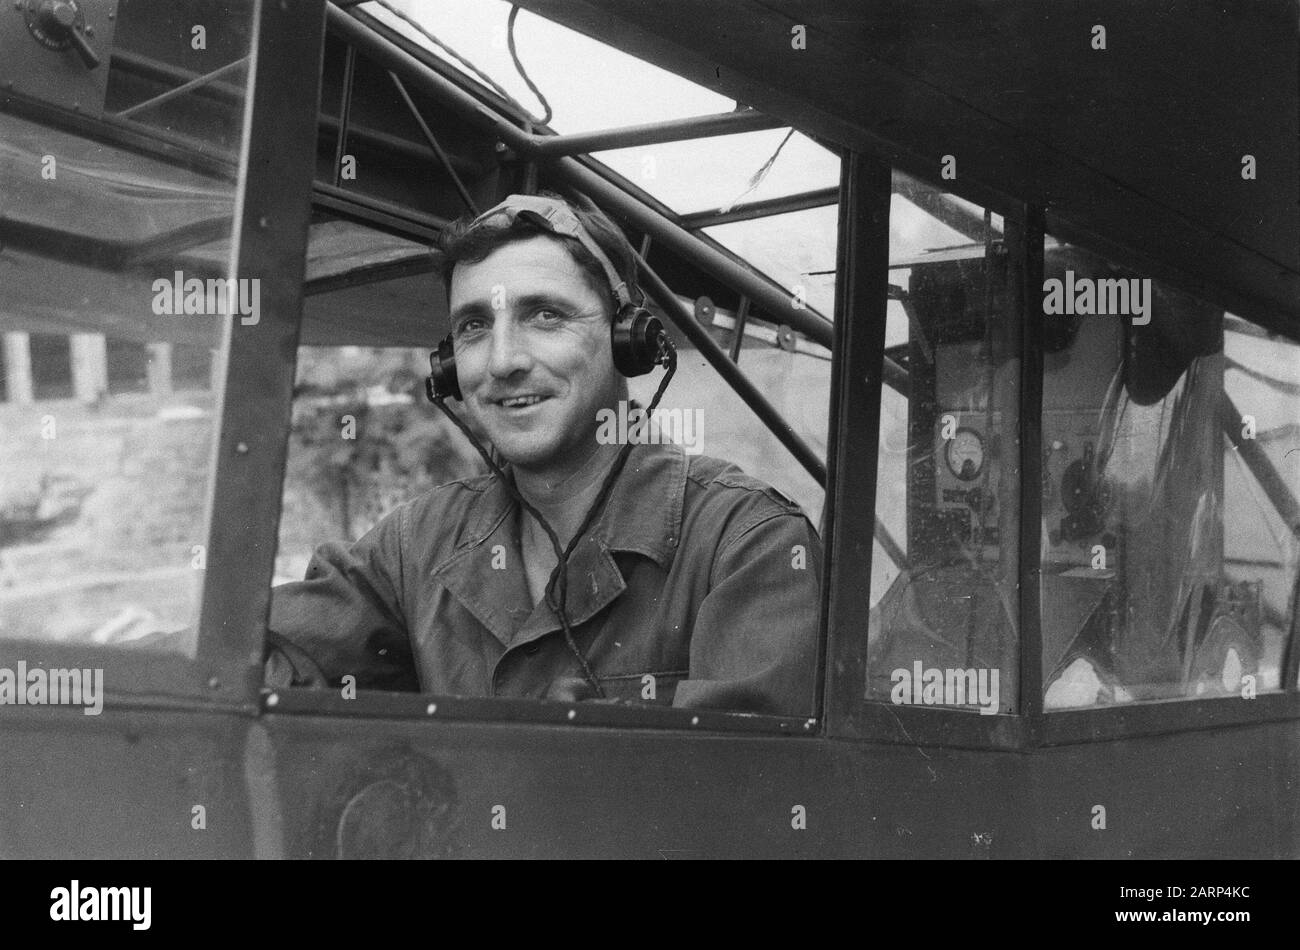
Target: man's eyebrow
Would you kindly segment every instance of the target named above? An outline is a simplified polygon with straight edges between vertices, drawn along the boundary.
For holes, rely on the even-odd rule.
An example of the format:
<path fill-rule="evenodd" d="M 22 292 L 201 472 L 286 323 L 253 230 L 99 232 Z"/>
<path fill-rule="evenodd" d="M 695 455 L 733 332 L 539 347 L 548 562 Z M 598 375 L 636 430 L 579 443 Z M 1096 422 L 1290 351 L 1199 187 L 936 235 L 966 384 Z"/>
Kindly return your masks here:
<path fill-rule="evenodd" d="M 449 317 L 453 323 L 468 316 L 491 313 L 491 308 L 481 302 L 475 301 L 471 301 L 454 308 L 450 313 Z"/>
<path fill-rule="evenodd" d="M 513 303 L 522 308 L 529 309 L 534 307 L 548 305 L 560 307 L 576 314 L 580 314 L 585 310 L 579 303 L 561 294 L 542 292 L 535 292 L 515 299 Z"/>

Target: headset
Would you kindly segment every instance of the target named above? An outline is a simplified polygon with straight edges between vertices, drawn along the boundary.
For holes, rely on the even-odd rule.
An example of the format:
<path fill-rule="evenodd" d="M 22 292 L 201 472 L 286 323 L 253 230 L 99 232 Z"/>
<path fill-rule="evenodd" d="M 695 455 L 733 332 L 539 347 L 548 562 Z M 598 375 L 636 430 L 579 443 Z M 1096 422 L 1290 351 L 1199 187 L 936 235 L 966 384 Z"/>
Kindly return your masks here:
<path fill-rule="evenodd" d="M 611 343 L 615 367 L 625 377 L 646 375 L 657 365 L 668 366 L 670 343 L 661 321 L 647 310 L 633 301 L 630 290 L 608 257 L 569 207 L 557 199 L 528 195 L 512 195 L 504 201 L 475 218 L 469 230 L 488 224 L 507 226 L 521 218 L 537 225 L 546 232 L 576 239 L 592 255 L 604 272 L 618 305 L 618 310 L 611 325 Z M 426 384 L 428 399 L 433 402 L 438 396 L 463 401 L 456 368 L 452 333 L 448 333 L 430 356 L 431 371 Z"/>
<path fill-rule="evenodd" d="M 610 329 L 614 366 L 625 377 L 645 376 L 658 364 L 667 370 L 645 414 L 652 416 L 677 367 L 676 349 L 660 320 L 632 299 L 632 293 L 610 260 L 572 210 L 560 200 L 541 196 L 513 195 L 473 220 L 470 230 L 490 222 L 508 226 L 520 217 L 539 226 L 545 232 L 577 239 L 599 264 L 611 287 L 618 309 Z M 446 405 L 447 397 L 463 401 L 456 368 L 452 333 L 448 334 L 430 355 L 430 374 L 426 381 L 426 396 L 462 431 L 514 500 L 537 521 L 549 538 L 558 560 L 545 589 L 545 599 L 560 620 L 567 646 L 577 659 L 584 677 L 597 698 L 605 699 L 604 691 L 574 639 L 566 610 L 568 557 L 600 513 L 634 445 L 630 441 L 622 446 L 587 514 L 566 548 L 543 516 L 522 495 L 463 420 Z"/>

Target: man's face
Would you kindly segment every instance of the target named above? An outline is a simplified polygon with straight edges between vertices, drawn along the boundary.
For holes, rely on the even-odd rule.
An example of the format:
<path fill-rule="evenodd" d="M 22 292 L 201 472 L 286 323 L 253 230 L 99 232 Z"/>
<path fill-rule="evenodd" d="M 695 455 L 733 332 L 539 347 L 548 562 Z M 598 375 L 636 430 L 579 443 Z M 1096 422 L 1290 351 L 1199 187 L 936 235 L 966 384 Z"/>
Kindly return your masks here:
<path fill-rule="evenodd" d="M 558 239 L 539 235 L 503 245 L 478 263 L 458 262 L 451 276 L 449 300 L 458 377 L 468 413 L 475 426 L 512 464 L 527 470 L 562 475 L 577 469 L 596 448 L 597 411 L 616 402 L 619 390 L 610 344 L 610 304 Z"/>

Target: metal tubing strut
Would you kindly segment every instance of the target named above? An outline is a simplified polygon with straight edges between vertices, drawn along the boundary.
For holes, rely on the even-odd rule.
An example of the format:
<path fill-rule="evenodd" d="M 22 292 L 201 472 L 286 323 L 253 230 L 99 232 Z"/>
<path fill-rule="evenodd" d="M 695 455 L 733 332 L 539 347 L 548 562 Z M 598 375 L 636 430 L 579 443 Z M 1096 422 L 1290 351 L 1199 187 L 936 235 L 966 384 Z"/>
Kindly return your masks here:
<path fill-rule="evenodd" d="M 339 115 L 334 166 L 334 187 L 341 187 L 342 179 L 342 161 L 345 153 L 350 117 L 356 56 L 356 47 L 348 45 L 346 50 L 342 84 L 343 88 L 339 109 Z"/>
<path fill-rule="evenodd" d="M 736 205 L 727 212 L 715 212 L 707 211 L 681 215 L 678 223 L 687 230 L 695 230 L 727 224 L 822 207 L 837 205 L 839 200 L 839 187 L 829 187 Z"/>
<path fill-rule="evenodd" d="M 753 110 L 743 110 L 712 115 L 645 124 L 578 134 L 545 136 L 535 134 L 525 150 L 540 158 L 549 158 L 646 145 L 651 145 L 706 137 L 785 128 L 787 124 L 775 118 Z"/>

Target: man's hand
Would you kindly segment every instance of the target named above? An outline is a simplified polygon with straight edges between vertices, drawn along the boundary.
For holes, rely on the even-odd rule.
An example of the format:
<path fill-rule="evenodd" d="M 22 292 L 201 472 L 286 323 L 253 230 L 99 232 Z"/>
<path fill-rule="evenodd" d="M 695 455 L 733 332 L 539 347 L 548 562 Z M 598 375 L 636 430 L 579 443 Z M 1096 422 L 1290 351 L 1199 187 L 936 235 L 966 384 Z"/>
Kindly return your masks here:
<path fill-rule="evenodd" d="M 594 688 L 588 681 L 581 677 L 570 676 L 556 678 L 549 686 L 545 699 L 549 700 L 574 703 L 579 702 L 594 702 L 613 705 L 618 704 L 631 704 L 626 701 L 618 698 L 598 697 Z"/>

